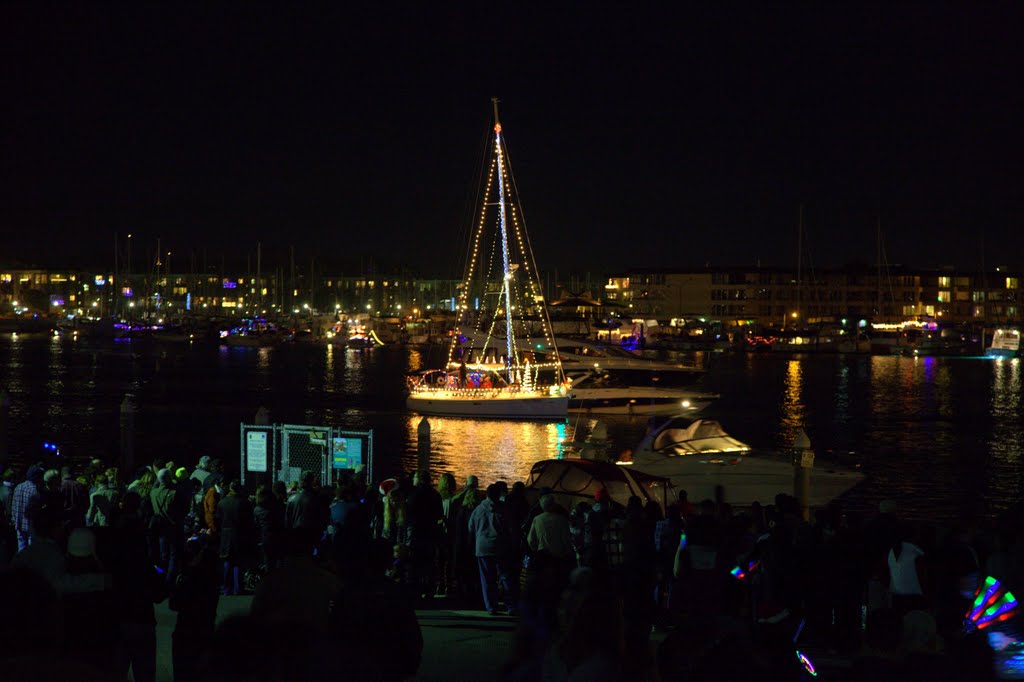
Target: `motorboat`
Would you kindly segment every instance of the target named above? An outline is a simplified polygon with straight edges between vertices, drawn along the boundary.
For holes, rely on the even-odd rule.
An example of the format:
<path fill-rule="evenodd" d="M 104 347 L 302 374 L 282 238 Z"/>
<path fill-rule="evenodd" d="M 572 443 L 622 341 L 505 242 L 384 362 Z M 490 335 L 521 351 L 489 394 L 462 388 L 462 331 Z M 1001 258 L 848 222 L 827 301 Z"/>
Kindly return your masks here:
<path fill-rule="evenodd" d="M 553 342 L 536 344 L 539 351 L 556 348 L 566 374 L 582 370 L 598 370 L 605 374 L 613 374 L 623 385 L 679 387 L 693 384 L 701 380 L 706 373 L 706 369 L 698 364 L 657 360 L 643 357 L 639 352 L 612 345 L 601 345 L 573 339 L 558 338 Z"/>
<path fill-rule="evenodd" d="M 542 294 L 533 250 L 530 245 L 508 159 L 495 98 L 494 103 L 495 122 L 491 138 L 489 170 L 486 175 L 479 216 L 470 241 L 466 269 L 451 322 L 448 354 L 443 369 L 411 378 L 406 407 L 425 415 L 524 419 L 565 419 L 568 409 L 567 385 L 556 346 L 552 346 L 544 361 L 539 360 L 535 351 L 541 341 L 553 339 L 546 301 Z"/>
<path fill-rule="evenodd" d="M 659 387 L 650 385 L 630 386 L 613 371 L 607 372 L 596 369 L 567 369 L 566 374 L 570 382 L 569 395 L 569 411 L 585 413 L 628 415 L 674 415 L 698 413 L 720 397 L 716 394 L 704 393 L 684 389 Z"/>
<path fill-rule="evenodd" d="M 687 491 L 690 500 L 715 499 L 717 486 L 723 486 L 726 501 L 741 508 L 754 502 L 771 503 L 778 493 L 792 493 L 795 473 L 791 455 L 778 452 L 756 452 L 747 444 L 729 435 L 717 420 L 676 417 L 652 428 L 630 455 L 617 464 L 650 474 L 669 478 L 675 487 Z M 823 506 L 853 487 L 865 477 L 857 470 L 834 467 L 819 459 L 811 469 L 809 505 L 813 507 Z"/>
<path fill-rule="evenodd" d="M 580 502 L 593 502 L 595 494 L 602 489 L 606 490 L 613 501 L 623 506 L 627 505 L 630 497 L 635 496 L 646 502 L 653 501 L 664 508 L 672 497 L 669 492 L 671 485 L 669 479 L 617 466 L 613 463 L 593 460 L 568 458 L 538 461 L 533 465 L 526 483 L 526 494 L 531 497 L 542 493 L 553 495 L 558 502 L 568 509 L 572 509 Z"/>
<path fill-rule="evenodd" d="M 1016 358 L 1021 356 L 1021 332 L 1016 329 L 998 329 L 994 332 L 992 343 L 985 351 L 986 357 L 997 358 Z"/>
<path fill-rule="evenodd" d="M 255 318 L 251 319 L 244 319 L 237 325 L 219 332 L 219 344 L 230 347 L 239 347 L 262 348 L 273 347 L 294 339 L 293 335 L 286 330 L 281 329 L 263 318 Z"/>

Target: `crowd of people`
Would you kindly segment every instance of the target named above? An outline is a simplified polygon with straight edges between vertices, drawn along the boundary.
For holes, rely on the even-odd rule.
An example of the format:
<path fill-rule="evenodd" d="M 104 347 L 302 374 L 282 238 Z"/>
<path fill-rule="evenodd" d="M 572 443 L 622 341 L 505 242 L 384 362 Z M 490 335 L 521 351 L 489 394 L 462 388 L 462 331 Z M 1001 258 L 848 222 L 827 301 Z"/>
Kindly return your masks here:
<path fill-rule="evenodd" d="M 615 501 L 604 488 L 586 500 L 497 481 L 483 488 L 473 475 L 460 484 L 447 472 L 434 483 L 427 471 L 370 483 L 358 473 L 325 487 L 311 472 L 291 484 L 263 480 L 249 490 L 225 475 L 220 462 L 203 456 L 194 471 L 159 459 L 123 480 L 120 471 L 95 461 L 80 469 L 4 468 L 0 488 L 0 598 L 5 606 L 0 679 L 117 679 L 154 680 L 156 673 L 155 605 L 165 601 L 177 615 L 172 640 L 173 679 L 409 679 L 419 667 L 424 645 L 415 609 L 472 607 L 517 624 L 514 655 L 496 671 L 477 671 L 467 676 L 512 680 L 717 679 L 805 679 L 815 671 L 808 649 L 853 663 L 830 671 L 835 679 L 990 678 L 994 655 L 984 635 L 964 632 L 964 611 L 985 574 L 1014 584 L 1024 563 L 1024 547 L 1011 524 L 983 536 L 965 526 L 944 532 L 903 522 L 891 501 L 868 520 L 846 514 L 837 506 L 820 509 L 808 523 L 794 498 L 781 494 L 770 504 L 736 512 L 722 500 L 691 503 L 683 491 L 667 507 L 635 497 Z M 220 598 L 253 593 L 251 610 L 217 624 Z"/>

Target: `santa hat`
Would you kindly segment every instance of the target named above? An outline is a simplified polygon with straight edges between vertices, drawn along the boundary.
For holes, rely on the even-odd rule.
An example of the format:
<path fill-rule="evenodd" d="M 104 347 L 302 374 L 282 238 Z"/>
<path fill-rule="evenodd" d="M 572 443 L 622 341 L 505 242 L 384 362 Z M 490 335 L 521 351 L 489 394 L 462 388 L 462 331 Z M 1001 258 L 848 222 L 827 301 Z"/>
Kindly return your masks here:
<path fill-rule="evenodd" d="M 397 480 L 393 478 L 385 480 L 381 482 L 379 487 L 379 491 L 382 496 L 386 496 L 395 486 L 397 484 Z"/>

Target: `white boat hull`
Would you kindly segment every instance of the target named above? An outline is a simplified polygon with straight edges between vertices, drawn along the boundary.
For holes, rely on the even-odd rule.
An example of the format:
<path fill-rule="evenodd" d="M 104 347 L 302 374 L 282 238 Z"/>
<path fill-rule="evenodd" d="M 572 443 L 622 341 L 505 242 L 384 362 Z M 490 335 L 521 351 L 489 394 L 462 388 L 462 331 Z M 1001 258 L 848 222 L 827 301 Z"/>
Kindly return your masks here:
<path fill-rule="evenodd" d="M 621 389 L 588 388 L 572 389 L 570 397 L 569 410 L 573 412 L 591 414 L 630 415 L 667 415 L 694 414 L 702 410 L 719 396 L 683 392 L 670 389 L 654 389 L 637 387 Z"/>
<path fill-rule="evenodd" d="M 491 396 L 456 396 L 422 395 L 412 394 L 407 399 L 407 408 L 423 415 L 486 418 L 543 419 L 565 419 L 568 413 L 568 396 L 556 397 L 539 395 L 518 397 L 508 397 L 498 394 Z"/>
<path fill-rule="evenodd" d="M 746 507 L 757 501 L 763 504 L 771 504 L 778 493 L 792 494 L 794 490 L 794 469 L 790 462 L 756 455 L 733 453 L 719 453 L 712 455 L 687 455 L 664 458 L 663 462 L 645 462 L 632 465 L 642 472 L 669 478 L 677 489 L 686 490 L 690 500 L 696 503 L 705 499 L 715 499 L 716 487 L 722 486 L 726 501 L 735 506 Z M 817 463 L 811 471 L 809 503 L 811 507 L 824 506 L 862 481 L 864 477 L 860 472 L 833 470 Z"/>

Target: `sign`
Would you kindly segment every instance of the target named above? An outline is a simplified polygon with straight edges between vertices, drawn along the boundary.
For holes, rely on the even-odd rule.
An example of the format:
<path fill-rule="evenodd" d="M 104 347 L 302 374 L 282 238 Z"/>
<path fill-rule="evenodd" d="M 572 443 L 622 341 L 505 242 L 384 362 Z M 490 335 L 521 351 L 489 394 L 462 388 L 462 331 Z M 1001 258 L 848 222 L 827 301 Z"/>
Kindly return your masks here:
<path fill-rule="evenodd" d="M 257 432 L 248 432 L 246 435 L 246 451 L 247 471 L 256 472 L 267 472 L 268 468 L 267 447 L 267 433 L 263 431 Z"/>
<path fill-rule="evenodd" d="M 800 464 L 801 468 L 813 468 L 814 464 L 815 455 L 813 450 L 803 450 L 801 453 L 801 457 Z"/>
<path fill-rule="evenodd" d="M 362 440 L 358 438 L 332 438 L 332 467 L 335 469 L 348 469 L 353 470 L 359 467 L 363 464 L 362 451 Z"/>

